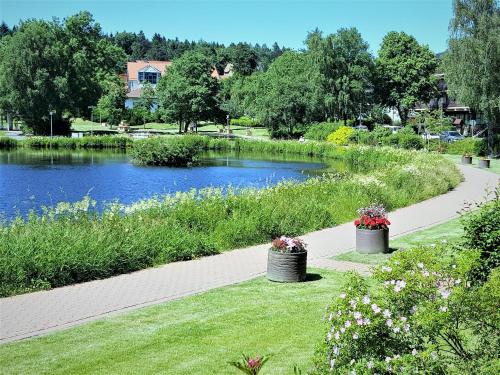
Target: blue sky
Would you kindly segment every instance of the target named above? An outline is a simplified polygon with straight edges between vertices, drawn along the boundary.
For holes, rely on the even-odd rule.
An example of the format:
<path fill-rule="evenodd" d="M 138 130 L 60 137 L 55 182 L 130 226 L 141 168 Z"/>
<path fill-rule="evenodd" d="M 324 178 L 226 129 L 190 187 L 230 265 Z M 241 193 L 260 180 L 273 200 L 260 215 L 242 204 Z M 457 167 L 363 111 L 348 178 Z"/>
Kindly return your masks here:
<path fill-rule="evenodd" d="M 428 44 L 435 53 L 445 51 L 448 34 L 448 24 L 452 14 L 452 0 L 256 0 L 252 1 L 242 0 L 165 0 L 147 1 L 129 0 L 124 1 L 112 0 L 55 0 L 50 1 L 36 0 L 0 0 L 0 16 L 10 27 L 21 19 L 36 18 L 50 19 L 54 16 L 63 18 L 80 10 L 89 10 L 101 25 L 104 32 L 131 31 L 136 32 L 143 30 L 148 38 L 157 32 L 167 37 L 194 40 L 218 41 L 226 44 L 242 41 L 271 45 L 275 40 L 281 45 L 297 49 L 302 48 L 307 32 L 317 27 L 327 33 L 332 33 L 341 27 L 357 27 L 365 40 L 369 43 L 372 52 L 376 53 L 384 35 L 391 30 L 404 31 L 415 36 L 420 43 Z"/>

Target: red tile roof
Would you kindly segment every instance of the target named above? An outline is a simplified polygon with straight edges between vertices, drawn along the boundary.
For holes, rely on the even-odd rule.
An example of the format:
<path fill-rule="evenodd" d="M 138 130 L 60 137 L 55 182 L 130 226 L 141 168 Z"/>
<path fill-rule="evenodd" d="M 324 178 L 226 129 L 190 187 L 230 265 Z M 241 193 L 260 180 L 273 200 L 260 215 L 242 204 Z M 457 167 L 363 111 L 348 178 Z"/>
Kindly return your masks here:
<path fill-rule="evenodd" d="M 130 62 L 127 63 L 127 70 L 128 80 L 138 80 L 138 71 L 148 66 L 152 66 L 160 71 L 161 75 L 163 75 L 167 67 L 173 63 L 170 61 L 163 61 L 141 60 Z"/>

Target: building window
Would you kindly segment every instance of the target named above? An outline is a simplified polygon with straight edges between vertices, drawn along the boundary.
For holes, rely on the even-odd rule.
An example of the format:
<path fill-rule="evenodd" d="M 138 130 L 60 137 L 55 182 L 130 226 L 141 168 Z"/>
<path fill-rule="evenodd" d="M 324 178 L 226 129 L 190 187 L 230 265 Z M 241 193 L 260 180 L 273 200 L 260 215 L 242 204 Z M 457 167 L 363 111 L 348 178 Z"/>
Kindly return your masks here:
<path fill-rule="evenodd" d="M 146 82 L 148 82 L 152 84 L 157 84 L 158 78 L 158 73 L 146 72 L 139 72 L 139 80 L 141 83 Z"/>

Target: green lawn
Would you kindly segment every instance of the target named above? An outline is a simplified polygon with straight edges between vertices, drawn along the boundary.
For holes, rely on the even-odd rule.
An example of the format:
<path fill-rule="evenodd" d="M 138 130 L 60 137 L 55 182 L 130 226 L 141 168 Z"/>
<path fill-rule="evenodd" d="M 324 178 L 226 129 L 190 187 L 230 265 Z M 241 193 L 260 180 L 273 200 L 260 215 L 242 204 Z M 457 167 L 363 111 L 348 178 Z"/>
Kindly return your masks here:
<path fill-rule="evenodd" d="M 420 245 L 428 245 L 437 244 L 443 241 L 450 242 L 454 242 L 459 240 L 463 234 L 462 226 L 458 218 L 437 225 L 395 238 L 390 241 L 390 245 L 391 249 L 402 249 Z M 377 265 L 382 263 L 391 256 L 388 254 L 361 254 L 355 251 L 351 251 L 333 257 L 333 259 L 338 260 L 348 261 L 373 265 Z"/>
<path fill-rule="evenodd" d="M 87 374 L 91 373 L 122 374 L 146 374 L 150 373 L 181 374 L 237 374 L 236 370 L 227 365 L 227 361 L 239 359 L 241 352 L 251 355 L 273 354 L 261 374 L 292 374 L 294 364 L 306 368 L 323 333 L 322 319 L 325 306 L 339 291 L 344 275 L 338 272 L 322 270 L 308 270 L 315 275 L 310 282 L 291 284 L 272 283 L 261 277 L 250 281 L 197 295 L 86 324 L 46 336 L 0 346 L 0 373 L 11 374 Z"/>
<path fill-rule="evenodd" d="M 253 137 L 265 138 L 269 138 L 269 134 L 267 129 L 263 127 L 247 127 L 231 125 L 230 127 L 235 135 L 246 135 L 247 130 L 251 131 Z M 223 125 L 215 124 L 210 124 L 206 125 L 198 125 L 198 133 L 202 134 L 211 133 L 217 133 L 219 129 L 223 127 Z"/>
<path fill-rule="evenodd" d="M 492 159 L 490 165 L 490 169 L 486 169 L 489 171 L 493 172 L 497 174 L 500 174 L 500 159 Z M 461 155 L 457 155 L 443 154 L 444 157 L 458 164 L 462 163 L 461 162 Z M 472 166 L 477 167 L 478 167 L 478 161 L 479 157 L 475 156 L 474 155 Z"/>
<path fill-rule="evenodd" d="M 137 125 L 131 126 L 131 129 L 138 131 L 146 129 L 152 131 L 160 133 L 177 133 L 178 131 L 178 125 L 176 124 L 159 123 L 151 122 L 152 123 L 147 123 L 143 125 Z"/>
<path fill-rule="evenodd" d="M 71 129 L 74 131 L 108 131 L 106 132 L 113 131 L 117 131 L 116 129 L 112 129 L 108 126 L 103 126 L 99 123 L 97 122 L 93 122 L 79 118 L 76 118 L 71 124 Z"/>

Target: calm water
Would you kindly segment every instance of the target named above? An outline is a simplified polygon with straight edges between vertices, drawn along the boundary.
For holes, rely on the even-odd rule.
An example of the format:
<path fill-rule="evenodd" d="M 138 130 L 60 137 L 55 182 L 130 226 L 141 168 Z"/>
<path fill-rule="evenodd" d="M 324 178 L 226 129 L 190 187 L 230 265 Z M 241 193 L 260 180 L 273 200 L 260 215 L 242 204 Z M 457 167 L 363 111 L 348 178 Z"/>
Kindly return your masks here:
<path fill-rule="evenodd" d="M 302 180 L 319 173 L 327 166 L 323 162 L 309 159 L 272 158 L 246 154 L 205 154 L 200 165 L 188 168 L 154 167 L 140 167 L 132 164 L 128 156 L 122 153 L 95 151 L 59 152 L 17 150 L 8 152 L 0 152 L 0 216 L 10 219 L 18 213 L 24 215 L 32 209 L 39 210 L 41 206 L 53 205 L 62 201 L 73 202 L 81 200 L 87 194 L 97 201 L 100 207 L 106 202 L 118 200 L 122 203 L 132 203 L 151 196 L 180 191 L 187 191 L 194 188 L 235 186 L 233 187 L 262 187 L 273 184 L 285 179 Z"/>

